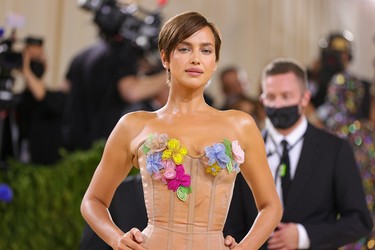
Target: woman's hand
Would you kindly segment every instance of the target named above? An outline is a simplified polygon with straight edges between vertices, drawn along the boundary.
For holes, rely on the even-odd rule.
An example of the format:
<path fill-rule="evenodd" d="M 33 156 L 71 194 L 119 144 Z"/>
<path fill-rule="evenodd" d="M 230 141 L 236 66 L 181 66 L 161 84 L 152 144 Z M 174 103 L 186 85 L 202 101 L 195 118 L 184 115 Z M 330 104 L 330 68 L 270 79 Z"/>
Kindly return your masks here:
<path fill-rule="evenodd" d="M 228 237 L 227 235 L 224 242 L 225 246 L 229 247 L 230 249 L 234 249 L 238 244 L 232 236 L 228 235 Z"/>
<path fill-rule="evenodd" d="M 130 250 L 128 249 L 137 250 L 147 250 L 139 244 L 143 243 L 143 236 L 140 230 L 136 228 L 132 228 L 131 230 L 126 233 L 118 239 L 117 244 L 114 249 L 115 250 Z"/>

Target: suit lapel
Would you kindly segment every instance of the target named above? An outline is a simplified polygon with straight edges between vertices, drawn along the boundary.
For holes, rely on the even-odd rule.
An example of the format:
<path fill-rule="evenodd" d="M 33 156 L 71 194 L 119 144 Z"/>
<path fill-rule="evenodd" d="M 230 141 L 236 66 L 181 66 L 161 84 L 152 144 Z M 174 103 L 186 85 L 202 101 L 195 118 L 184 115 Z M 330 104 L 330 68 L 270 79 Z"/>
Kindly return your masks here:
<path fill-rule="evenodd" d="M 318 141 L 315 136 L 315 129 L 309 123 L 307 129 L 304 139 L 302 148 L 295 175 L 289 191 L 287 203 L 286 209 L 285 207 L 284 212 L 284 218 L 287 218 L 288 214 L 300 195 L 303 195 L 303 192 L 306 185 L 309 184 L 309 179 L 314 169 L 314 165 L 317 161 L 317 157 L 319 156 L 319 152 Z"/>

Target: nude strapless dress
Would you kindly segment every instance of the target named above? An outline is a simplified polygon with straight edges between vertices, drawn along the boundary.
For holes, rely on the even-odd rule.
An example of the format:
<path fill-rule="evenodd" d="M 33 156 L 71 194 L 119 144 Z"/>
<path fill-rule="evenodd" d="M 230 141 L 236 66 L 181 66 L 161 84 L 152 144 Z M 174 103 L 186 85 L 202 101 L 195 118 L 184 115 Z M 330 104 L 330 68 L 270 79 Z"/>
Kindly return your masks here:
<path fill-rule="evenodd" d="M 139 161 L 143 187 L 145 203 L 148 217 L 148 226 L 143 230 L 144 238 L 144 242 L 142 245 L 149 250 L 181 250 L 189 249 L 200 250 L 213 250 L 230 249 L 224 245 L 224 238 L 222 232 L 232 197 L 234 184 L 237 172 L 221 171 L 215 176 L 206 172 L 208 164 L 208 158 L 204 155 L 193 157 L 187 154 L 184 156 L 183 163 L 185 173 L 190 175 L 191 179 L 190 187 L 192 192 L 187 195 L 186 201 L 180 200 L 174 191 L 167 188 L 167 185 L 159 180 L 155 180 L 146 169 L 146 156 L 143 152 L 139 151 Z"/>

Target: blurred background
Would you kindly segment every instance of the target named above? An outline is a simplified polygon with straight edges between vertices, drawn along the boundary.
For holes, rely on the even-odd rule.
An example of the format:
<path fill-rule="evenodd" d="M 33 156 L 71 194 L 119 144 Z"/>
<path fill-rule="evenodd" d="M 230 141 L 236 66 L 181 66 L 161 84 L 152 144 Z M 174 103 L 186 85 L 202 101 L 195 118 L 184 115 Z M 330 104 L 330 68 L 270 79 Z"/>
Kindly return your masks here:
<path fill-rule="evenodd" d="M 368 206 L 375 220 L 375 124 L 375 0 L 124 0 L 0 0 L 0 249 L 79 249 L 109 249 L 93 233 L 83 220 L 79 210 L 81 200 L 101 156 L 105 140 L 121 115 L 139 109 L 151 111 L 159 108 L 165 103 L 168 91 L 163 70 L 157 62 L 154 40 L 161 25 L 172 16 L 187 11 L 198 11 L 217 25 L 222 34 L 222 47 L 218 68 L 206 90 L 207 103 L 220 109 L 239 109 L 253 115 L 260 128 L 264 127 L 264 114 L 259 102 L 261 71 L 268 61 L 276 57 L 292 57 L 308 68 L 309 86 L 314 96 L 308 116 L 310 122 L 349 139 L 353 147 L 362 176 Z M 124 231 L 129 225 L 129 218 L 137 218 L 140 229 L 146 222 L 139 172 L 134 169 L 118 189 L 110 208 L 116 222 Z M 375 229 L 369 239 L 347 249 L 373 249 L 375 245 Z M 338 79 L 345 88 L 341 97 L 327 89 Z M 138 79 L 132 84 L 122 85 L 130 75 Z M 124 203 L 131 204 L 132 211 L 123 210 Z M 336 73 L 345 74 L 345 78 L 332 78 Z M 150 85 L 141 85 L 144 80 Z"/>
<path fill-rule="evenodd" d="M 319 39 L 334 31 L 350 30 L 354 35 L 353 50 L 356 56 L 350 67 L 361 76 L 368 79 L 372 79 L 374 74 L 373 64 L 375 48 L 374 40 L 375 30 L 375 0 L 283 0 L 279 1 L 271 0 L 236 0 L 232 1 L 222 0 L 188 1 L 182 0 L 169 0 L 160 11 L 164 20 L 182 11 L 195 10 L 202 13 L 219 26 L 222 33 L 223 45 L 220 67 L 235 64 L 244 68 L 248 74 L 252 86 L 247 90 L 251 95 L 258 87 L 260 76 L 260 71 L 267 61 L 276 56 L 286 56 L 293 57 L 308 66 L 317 58 L 319 53 L 318 46 Z M 68 64 L 74 54 L 97 39 L 97 30 L 92 21 L 93 17 L 92 13 L 80 9 L 75 0 L 56 0 L 52 1 L 44 0 L 27 1 L 23 0 L 0 0 L 0 26 L 5 26 L 5 37 L 9 34 L 11 28 L 6 22 L 7 17 L 13 13 L 24 16 L 24 23 L 17 30 L 17 35 L 21 38 L 32 33 L 45 38 L 47 55 L 49 59 L 48 83 L 54 86 L 61 83 Z M 125 1 L 134 2 L 151 11 L 156 11 L 159 5 L 157 0 Z M 214 83 L 208 90 L 214 95 L 216 103 L 222 103 L 222 93 Z"/>

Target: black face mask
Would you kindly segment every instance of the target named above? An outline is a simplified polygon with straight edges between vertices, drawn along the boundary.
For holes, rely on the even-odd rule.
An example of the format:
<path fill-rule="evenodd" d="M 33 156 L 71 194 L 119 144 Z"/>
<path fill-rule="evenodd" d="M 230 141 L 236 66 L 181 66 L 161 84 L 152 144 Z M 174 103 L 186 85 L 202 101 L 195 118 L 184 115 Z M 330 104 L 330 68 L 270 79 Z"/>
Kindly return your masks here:
<path fill-rule="evenodd" d="M 43 62 L 36 60 L 31 60 L 30 63 L 30 68 L 33 73 L 34 73 L 37 78 L 41 78 L 43 75 L 45 71 L 45 66 Z"/>
<path fill-rule="evenodd" d="M 265 107 L 265 110 L 266 114 L 269 118 L 274 127 L 280 129 L 286 129 L 291 127 L 297 122 L 300 117 L 298 106 L 299 105 L 295 105 L 286 107 L 279 108 L 275 108 Z"/>

